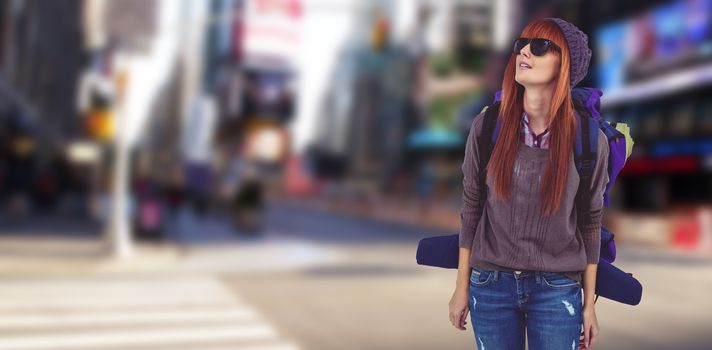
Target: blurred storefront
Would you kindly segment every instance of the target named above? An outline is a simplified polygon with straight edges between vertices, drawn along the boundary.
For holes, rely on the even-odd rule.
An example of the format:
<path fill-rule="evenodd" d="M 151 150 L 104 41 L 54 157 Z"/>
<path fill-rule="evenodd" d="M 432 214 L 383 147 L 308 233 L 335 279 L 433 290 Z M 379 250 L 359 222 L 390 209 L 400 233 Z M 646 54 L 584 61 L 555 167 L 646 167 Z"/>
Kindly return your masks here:
<path fill-rule="evenodd" d="M 595 32 L 594 49 L 597 53 L 596 78 L 606 93 L 603 97 L 604 118 L 629 123 L 636 142 L 634 153 L 623 172 L 622 205 L 627 208 L 654 211 L 661 211 L 677 205 L 711 203 L 712 199 L 712 168 L 709 163 L 712 156 L 712 109 L 709 101 L 712 63 L 712 1 L 672 1 L 660 5 L 642 9 L 628 16 L 597 26 Z"/>
<path fill-rule="evenodd" d="M 6 210 L 2 220 L 21 221 L 32 211 L 47 212 L 59 207 L 65 209 L 68 215 L 81 215 L 86 207 L 75 199 L 86 191 L 84 184 L 85 177 L 69 164 L 64 148 L 68 140 L 81 134 L 81 122 L 77 117 L 75 106 L 78 77 L 85 58 L 82 46 L 82 34 L 80 24 L 81 2 L 45 3 L 34 1 L 5 1 L 0 4 L 0 131 L 2 140 L 0 162 L 0 188 L 3 193 L 1 205 Z"/>
<path fill-rule="evenodd" d="M 672 1 L 619 3 L 611 1 L 593 6 L 592 40 L 591 45 L 596 55 L 594 68 L 591 72 L 597 83 L 604 91 L 602 102 L 603 115 L 607 120 L 624 122 L 629 125 L 636 143 L 631 158 L 622 172 L 618 192 L 618 208 L 632 215 L 621 220 L 621 224 L 628 226 L 629 236 L 642 242 L 694 251 L 712 251 L 709 241 L 712 234 L 709 218 L 712 213 L 712 107 L 709 100 L 712 89 L 712 1 Z"/>

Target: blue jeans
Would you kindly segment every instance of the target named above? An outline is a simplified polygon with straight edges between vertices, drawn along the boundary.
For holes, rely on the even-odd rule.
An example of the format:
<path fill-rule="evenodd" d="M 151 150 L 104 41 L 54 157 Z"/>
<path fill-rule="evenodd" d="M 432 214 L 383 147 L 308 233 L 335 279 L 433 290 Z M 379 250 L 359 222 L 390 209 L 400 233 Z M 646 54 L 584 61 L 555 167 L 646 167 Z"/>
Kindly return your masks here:
<path fill-rule="evenodd" d="M 560 273 L 536 271 L 524 271 L 520 273 L 504 271 L 495 271 L 473 268 L 470 278 L 469 299 L 470 318 L 478 349 L 483 350 L 525 350 L 525 328 L 529 350 L 555 350 L 572 349 L 577 350 L 583 322 L 582 313 L 583 305 L 581 284 L 577 281 L 569 278 Z"/>

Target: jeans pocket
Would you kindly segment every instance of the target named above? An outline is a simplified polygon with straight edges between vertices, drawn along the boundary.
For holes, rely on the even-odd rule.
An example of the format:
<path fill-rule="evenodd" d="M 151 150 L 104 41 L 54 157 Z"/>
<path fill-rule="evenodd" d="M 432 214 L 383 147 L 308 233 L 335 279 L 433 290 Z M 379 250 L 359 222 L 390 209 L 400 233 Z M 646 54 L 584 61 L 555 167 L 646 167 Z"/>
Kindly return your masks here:
<path fill-rule="evenodd" d="M 562 288 L 581 287 L 581 283 L 576 280 L 569 277 L 562 273 L 554 273 L 546 272 L 542 274 L 542 279 L 547 286 L 553 288 Z"/>
<path fill-rule="evenodd" d="M 470 277 L 470 281 L 471 285 L 476 286 L 483 286 L 489 284 L 492 279 L 492 271 L 476 268 L 472 268 L 472 272 Z"/>

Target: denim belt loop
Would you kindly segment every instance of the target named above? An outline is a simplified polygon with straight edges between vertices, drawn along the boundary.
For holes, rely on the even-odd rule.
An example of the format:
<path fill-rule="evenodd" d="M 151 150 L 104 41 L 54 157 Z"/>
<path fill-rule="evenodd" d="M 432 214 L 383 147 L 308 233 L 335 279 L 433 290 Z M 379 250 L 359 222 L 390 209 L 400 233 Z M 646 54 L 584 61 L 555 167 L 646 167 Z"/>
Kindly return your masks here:
<path fill-rule="evenodd" d="M 539 271 L 537 271 L 535 272 L 536 284 L 540 284 L 541 282 L 540 283 L 541 277 L 541 272 Z"/>
<path fill-rule="evenodd" d="M 495 270 L 494 273 L 494 281 L 498 281 L 499 274 L 499 270 Z"/>

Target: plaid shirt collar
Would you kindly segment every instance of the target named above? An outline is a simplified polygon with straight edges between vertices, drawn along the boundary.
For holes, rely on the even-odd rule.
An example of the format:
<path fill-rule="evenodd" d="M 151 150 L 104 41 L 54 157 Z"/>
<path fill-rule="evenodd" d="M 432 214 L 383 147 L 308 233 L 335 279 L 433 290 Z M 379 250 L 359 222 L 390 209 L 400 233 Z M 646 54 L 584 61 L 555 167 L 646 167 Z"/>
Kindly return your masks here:
<path fill-rule="evenodd" d="M 528 116 L 524 111 L 522 119 L 522 125 L 521 132 L 522 142 L 526 144 L 527 146 L 535 148 L 548 149 L 549 145 L 550 130 L 547 128 L 545 131 L 538 135 L 535 134 L 531 128 L 529 121 Z"/>

